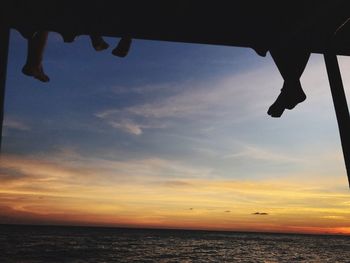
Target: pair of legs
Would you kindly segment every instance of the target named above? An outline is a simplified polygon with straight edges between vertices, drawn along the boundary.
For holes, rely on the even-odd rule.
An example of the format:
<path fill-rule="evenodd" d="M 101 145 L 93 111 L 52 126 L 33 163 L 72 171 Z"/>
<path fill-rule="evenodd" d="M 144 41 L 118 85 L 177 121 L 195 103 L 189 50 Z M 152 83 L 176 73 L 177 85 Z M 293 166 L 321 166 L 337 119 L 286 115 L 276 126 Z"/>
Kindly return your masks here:
<path fill-rule="evenodd" d="M 49 32 L 47 31 L 39 31 L 34 34 L 34 36 L 28 40 L 27 57 L 26 62 L 22 70 L 23 73 L 28 76 L 31 76 L 43 82 L 49 82 L 49 77 L 45 74 L 42 63 Z M 116 48 L 112 52 L 112 54 L 121 57 L 125 57 L 128 53 L 131 43 L 131 38 L 125 37 L 120 40 Z M 96 51 L 100 51 L 108 48 L 110 46 L 105 42 L 101 36 L 90 36 L 91 42 Z"/>
<path fill-rule="evenodd" d="M 129 52 L 132 40 L 130 37 L 122 37 L 117 46 L 113 49 L 112 54 L 119 57 L 123 57 L 127 56 L 128 52 Z M 104 50 L 108 48 L 109 46 L 110 45 L 106 42 L 104 40 L 101 36 L 91 35 L 90 36 L 91 42 L 95 50 L 98 51 Z"/>
<path fill-rule="evenodd" d="M 32 38 L 28 40 L 27 57 L 26 62 L 22 70 L 23 73 L 28 76 L 31 76 L 43 82 L 47 82 L 49 81 L 49 77 L 44 72 L 42 63 L 43 59 L 44 52 L 49 32 L 47 31 L 38 31 L 40 32 L 36 32 Z"/>
<path fill-rule="evenodd" d="M 299 103 L 305 100 L 306 96 L 303 90 L 300 82 L 300 78 L 305 68 L 310 56 L 310 52 L 308 50 L 298 49 L 271 49 L 270 52 L 274 61 L 278 68 L 284 80 L 284 83 L 280 94 L 274 103 L 269 107 L 268 114 L 273 117 L 280 117 L 283 113 L 285 109 L 292 109 Z"/>

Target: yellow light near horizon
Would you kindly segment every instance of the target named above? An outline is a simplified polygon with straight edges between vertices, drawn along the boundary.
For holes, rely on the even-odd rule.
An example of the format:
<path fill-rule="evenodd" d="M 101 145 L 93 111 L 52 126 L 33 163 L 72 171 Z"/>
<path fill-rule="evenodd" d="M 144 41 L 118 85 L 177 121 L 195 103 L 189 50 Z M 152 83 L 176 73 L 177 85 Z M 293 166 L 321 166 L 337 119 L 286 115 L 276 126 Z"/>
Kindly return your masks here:
<path fill-rule="evenodd" d="M 256 182 L 240 180 L 215 180 L 192 178 L 183 178 L 176 181 L 155 181 L 155 178 L 137 177 L 123 178 L 123 181 L 113 180 L 103 183 L 100 179 L 102 175 L 96 171 L 89 171 L 88 177 L 89 183 L 81 182 L 86 168 L 68 167 L 59 163 L 9 156 L 6 163 L 2 161 L 0 166 L 2 173 L 10 170 L 21 171 L 22 178 L 10 178 L 3 174 L 0 188 L 0 206 L 8 209 L 0 210 L 0 215 L 23 219 L 52 222 L 100 225 L 202 229 L 280 232 L 325 233 L 338 233 L 349 234 L 350 224 L 349 195 L 344 191 L 338 191 L 342 180 L 333 180 L 332 184 L 326 181 L 328 189 L 332 190 L 314 189 L 312 179 L 304 180 L 301 186 L 289 179 L 267 180 L 263 182 Z M 254 214 L 261 211 L 267 214 Z"/>

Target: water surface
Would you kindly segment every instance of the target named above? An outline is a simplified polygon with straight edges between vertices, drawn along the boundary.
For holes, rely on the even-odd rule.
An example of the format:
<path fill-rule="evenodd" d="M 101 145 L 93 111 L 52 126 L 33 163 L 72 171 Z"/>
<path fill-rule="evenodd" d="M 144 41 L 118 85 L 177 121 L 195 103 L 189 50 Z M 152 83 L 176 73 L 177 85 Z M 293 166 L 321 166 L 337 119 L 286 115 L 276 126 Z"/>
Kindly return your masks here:
<path fill-rule="evenodd" d="M 0 225 L 0 262 L 18 262 L 22 263 L 33 262 L 333 262 L 350 262 L 350 236 L 327 236 L 283 234 L 249 233 L 199 231 L 136 229 L 84 227 Z"/>

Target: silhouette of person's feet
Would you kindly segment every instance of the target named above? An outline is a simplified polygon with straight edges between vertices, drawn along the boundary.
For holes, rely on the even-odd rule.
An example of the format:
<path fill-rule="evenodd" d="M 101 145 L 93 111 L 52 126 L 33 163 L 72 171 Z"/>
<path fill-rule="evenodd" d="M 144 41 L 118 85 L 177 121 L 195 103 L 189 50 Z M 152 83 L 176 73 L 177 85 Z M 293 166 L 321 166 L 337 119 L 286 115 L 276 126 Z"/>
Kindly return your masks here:
<path fill-rule="evenodd" d="M 128 52 L 129 52 L 132 40 L 131 38 L 122 38 L 119 42 L 116 48 L 113 49 L 112 54 L 119 57 L 123 57 L 127 56 Z"/>
<path fill-rule="evenodd" d="M 65 43 L 70 43 L 74 42 L 75 38 L 76 38 L 76 34 L 68 33 L 63 33 L 61 34 Z"/>
<path fill-rule="evenodd" d="M 302 102 L 306 99 L 306 95 L 302 89 L 299 81 L 296 83 L 284 83 L 283 87 L 280 94 L 276 100 L 270 107 L 268 111 L 268 114 L 272 117 L 280 117 L 283 113 L 285 109 L 291 110 L 292 109 L 298 104 Z M 293 86 L 295 87 L 291 88 L 286 85 L 295 85 Z"/>
<path fill-rule="evenodd" d="M 109 46 L 110 45 L 106 42 L 105 42 L 103 38 L 99 36 L 91 36 L 91 40 L 93 48 L 97 51 L 101 51 L 107 49 Z"/>
<path fill-rule="evenodd" d="M 266 55 L 268 51 L 268 49 L 264 48 L 255 47 L 253 48 L 254 50 L 259 56 L 266 57 Z"/>
<path fill-rule="evenodd" d="M 49 82 L 49 77 L 44 73 L 42 65 L 41 65 L 37 67 L 31 66 L 27 64 L 22 68 L 22 73 L 28 76 L 31 76 L 39 80 L 40 81 L 45 82 Z"/>

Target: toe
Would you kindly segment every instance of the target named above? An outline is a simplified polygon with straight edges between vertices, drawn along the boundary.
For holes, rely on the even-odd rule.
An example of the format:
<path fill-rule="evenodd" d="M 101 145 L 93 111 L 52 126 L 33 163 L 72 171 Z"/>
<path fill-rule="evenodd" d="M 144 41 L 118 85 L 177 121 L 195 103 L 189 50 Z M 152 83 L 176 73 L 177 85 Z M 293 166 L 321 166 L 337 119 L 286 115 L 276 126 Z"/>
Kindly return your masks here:
<path fill-rule="evenodd" d="M 272 117 L 277 118 L 281 117 L 285 109 L 284 107 L 279 106 L 275 104 L 271 105 L 267 113 Z"/>

